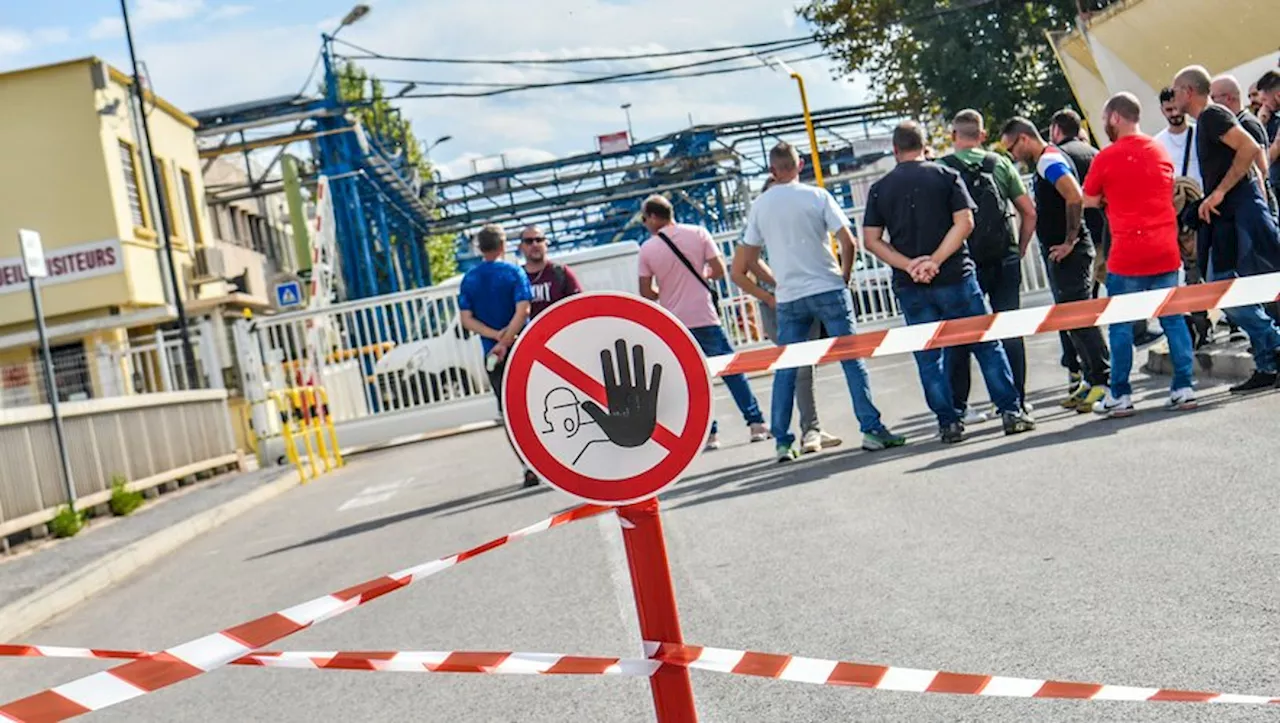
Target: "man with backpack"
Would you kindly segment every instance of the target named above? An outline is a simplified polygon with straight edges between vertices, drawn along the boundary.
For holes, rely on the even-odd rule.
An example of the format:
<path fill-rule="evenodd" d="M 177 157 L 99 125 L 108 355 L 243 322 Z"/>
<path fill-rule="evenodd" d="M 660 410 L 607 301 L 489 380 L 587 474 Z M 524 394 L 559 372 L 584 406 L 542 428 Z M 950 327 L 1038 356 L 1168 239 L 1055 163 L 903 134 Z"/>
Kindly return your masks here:
<path fill-rule="evenodd" d="M 981 315 L 990 311 L 978 283 L 965 241 L 974 229 L 974 203 L 957 171 L 924 159 L 925 138 L 921 126 L 912 120 L 899 124 L 892 135 L 896 167 L 872 185 L 867 197 L 863 236 L 866 249 L 893 268 L 894 290 L 908 326 Z M 1007 436 L 1033 430 L 1037 424 L 1026 412 L 1016 390 L 1006 353 L 1000 341 L 983 341 L 972 347 Z M 943 444 L 953 444 L 964 440 L 965 428 L 955 404 L 942 349 L 926 349 L 914 354 L 927 404 L 937 417 Z"/>
<path fill-rule="evenodd" d="M 525 260 L 524 269 L 529 279 L 532 295 L 530 319 L 535 318 L 549 306 L 562 299 L 582 292 L 581 285 L 572 270 L 566 266 L 552 262 L 547 257 L 547 238 L 538 226 L 528 226 L 521 233 L 521 253 Z"/>
<path fill-rule="evenodd" d="M 983 116 L 976 110 L 965 109 L 955 115 L 952 125 L 953 152 L 940 159 L 939 163 L 958 171 L 976 206 L 974 213 L 975 227 L 968 240 L 969 254 L 975 265 L 978 284 L 994 313 L 1020 309 L 1022 273 L 1021 260 L 1035 232 L 1036 209 L 1017 170 L 1007 157 L 981 148 L 987 137 Z M 948 348 L 945 357 L 956 407 L 966 425 L 986 421 L 986 415 L 967 406 L 971 384 L 970 346 Z M 1026 355 L 1024 342 L 1020 337 L 1003 341 L 1019 400 L 1026 404 Z M 1010 222 L 1010 202 L 1020 216 L 1016 237 Z"/>
<path fill-rule="evenodd" d="M 644 201 L 642 207 L 642 222 L 653 235 L 641 247 L 638 261 L 640 294 L 666 308 L 688 328 L 706 356 L 731 354 L 733 349 L 720 323 L 717 294 L 711 282 L 723 278 L 726 270 L 725 263 L 710 233 L 704 227 L 675 223 L 673 207 L 668 199 L 655 194 Z M 750 442 L 759 442 L 768 439 L 769 433 L 757 400 L 743 373 L 721 377 L 749 426 Z M 706 445 L 707 450 L 719 449 L 718 425 L 714 420 Z"/>

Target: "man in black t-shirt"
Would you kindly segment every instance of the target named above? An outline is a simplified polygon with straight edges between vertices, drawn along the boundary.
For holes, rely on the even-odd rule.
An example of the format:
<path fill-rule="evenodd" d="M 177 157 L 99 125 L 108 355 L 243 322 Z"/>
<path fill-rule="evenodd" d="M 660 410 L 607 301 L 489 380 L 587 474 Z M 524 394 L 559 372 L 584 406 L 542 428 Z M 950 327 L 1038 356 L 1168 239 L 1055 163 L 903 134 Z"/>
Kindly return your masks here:
<path fill-rule="evenodd" d="M 1267 131 L 1261 121 L 1247 108 L 1243 107 L 1242 93 L 1239 83 L 1234 76 L 1224 74 L 1214 78 L 1211 83 L 1210 97 L 1213 102 L 1223 106 L 1233 113 L 1242 127 L 1264 152 L 1255 157 L 1253 169 L 1263 181 L 1269 205 L 1274 216 L 1276 209 L 1276 199 L 1268 177 L 1268 159 L 1265 151 L 1268 147 Z"/>
<path fill-rule="evenodd" d="M 1055 303 L 1090 300 L 1093 292 L 1095 251 L 1083 212 L 1082 176 L 1076 167 L 1074 158 L 1055 146 L 1046 144 L 1034 124 L 1024 118 L 1015 117 L 1006 123 L 1001 134 L 1003 143 L 1013 157 L 1035 170 L 1034 192 L 1037 206 L 1037 232 Z M 1083 381 L 1061 405 L 1082 413 L 1090 413 L 1094 404 L 1104 398 L 1109 390 L 1110 362 L 1106 344 L 1100 328 L 1089 326 L 1068 331 L 1069 339 L 1080 359 Z"/>
<path fill-rule="evenodd" d="M 1257 85 L 1261 107 L 1259 112 L 1267 132 L 1268 142 L 1264 147 L 1270 168 L 1270 178 L 1273 189 L 1280 197 L 1280 71 L 1270 69 L 1258 80 Z"/>
<path fill-rule="evenodd" d="M 1202 275 L 1212 281 L 1280 270 L 1280 233 L 1267 205 L 1261 179 L 1249 174 L 1263 151 L 1241 126 L 1231 111 L 1209 100 L 1211 78 L 1202 66 L 1190 66 L 1179 72 L 1174 80 L 1175 103 L 1183 112 L 1197 119 L 1197 152 L 1200 161 L 1206 195 L 1199 207 L 1198 261 Z M 1259 304 L 1225 310 L 1228 317 L 1250 337 L 1256 370 L 1250 379 L 1230 389 L 1235 393 L 1247 393 L 1277 386 L 1277 369 L 1280 364 L 1280 329 Z"/>
<path fill-rule="evenodd" d="M 965 241 L 974 228 L 973 202 L 958 172 L 924 159 L 924 133 L 919 124 L 909 120 L 899 125 L 892 134 L 896 168 L 871 186 L 867 200 L 863 238 L 867 249 L 893 268 L 894 289 L 908 325 L 989 314 Z M 999 341 L 975 343 L 968 348 L 977 358 L 993 402 L 1001 414 L 1006 435 L 1033 430 L 1036 422 L 1023 410 L 1005 350 Z M 937 417 L 944 444 L 962 441 L 965 430 L 956 407 L 942 349 L 934 349 L 914 353 L 927 403 Z"/>

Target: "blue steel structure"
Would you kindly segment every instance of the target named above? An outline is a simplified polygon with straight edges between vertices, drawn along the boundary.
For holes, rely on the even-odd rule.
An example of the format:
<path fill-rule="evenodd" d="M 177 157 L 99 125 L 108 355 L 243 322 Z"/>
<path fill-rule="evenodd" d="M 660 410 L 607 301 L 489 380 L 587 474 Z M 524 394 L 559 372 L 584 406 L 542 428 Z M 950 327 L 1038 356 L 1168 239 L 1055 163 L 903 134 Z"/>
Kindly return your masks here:
<path fill-rule="evenodd" d="M 434 190 L 441 216 L 433 225 L 433 232 L 457 235 L 459 267 L 465 270 L 479 260 L 470 247 L 468 235 L 488 222 L 516 229 L 528 223 L 541 225 L 557 248 L 592 246 L 626 240 L 642 241 L 647 235 L 638 215 L 645 196 L 663 194 L 673 203 L 678 221 L 701 224 L 713 232 L 728 231 L 743 225 L 754 183 L 767 173 L 767 148 L 782 138 L 796 143 L 808 161 L 803 116 L 796 114 L 714 125 L 702 125 L 631 145 L 628 149 L 612 153 L 594 152 L 533 164 L 484 172 L 438 184 Z M 819 132 L 828 187 L 852 205 L 848 176 L 888 154 L 880 129 L 899 116 L 876 104 L 827 109 L 812 115 Z"/>
<path fill-rule="evenodd" d="M 336 222 L 336 233 L 342 283 L 341 299 L 361 299 L 429 285 L 433 282 L 425 245 L 435 213 L 422 201 L 423 185 L 395 139 L 382 137 L 357 121 L 350 104 L 342 102 L 330 35 L 323 36 L 323 97 L 296 96 L 282 97 L 195 112 L 200 137 L 225 136 L 222 145 L 201 151 L 204 158 L 276 145 L 283 149 L 294 142 L 310 141 L 313 165 L 303 183 L 314 183 L 320 174 L 328 177 Z M 211 196 L 211 204 L 280 193 L 282 184 L 265 182 L 270 166 L 259 181 L 250 183 L 247 193 L 235 188 L 231 195 Z M 242 134 L 247 130 L 281 125 L 295 122 L 292 132 L 263 139 L 246 140 Z M 240 143 L 230 143 L 237 133 L 242 135 Z"/>
<path fill-rule="evenodd" d="M 642 240 L 646 235 L 638 214 L 644 197 L 658 192 L 674 204 L 678 220 L 704 225 L 715 233 L 742 225 L 753 189 L 767 172 L 767 148 L 782 138 L 796 144 L 807 162 L 809 158 L 803 118 L 800 113 L 694 127 L 630 145 L 623 151 L 586 153 L 545 162 L 495 170 L 446 181 L 418 178 L 395 139 L 380 137 L 357 121 L 352 105 L 342 102 L 332 36 L 322 35 L 323 96 L 288 96 L 195 112 L 201 137 L 223 136 L 221 145 L 202 149 L 203 158 L 278 145 L 277 159 L 293 142 L 309 142 L 312 161 L 302 183 L 314 183 L 319 174 L 328 177 L 334 209 L 342 285 L 339 299 L 362 299 L 433 284 L 425 244 L 428 235 L 446 234 L 456 238 L 459 266 L 464 271 L 477 261 L 469 237 L 485 223 L 497 223 L 513 231 L 526 224 L 541 224 L 559 248 L 590 246 L 626 240 Z M 828 187 L 851 206 L 854 200 L 847 176 L 888 154 L 882 130 L 900 116 L 875 103 L 822 110 L 813 113 Z M 267 180 L 273 161 L 261 177 L 242 188 L 210 192 L 210 204 L 266 196 L 281 191 L 281 183 Z M 292 123 L 293 129 L 283 134 L 248 140 L 244 131 Z"/>

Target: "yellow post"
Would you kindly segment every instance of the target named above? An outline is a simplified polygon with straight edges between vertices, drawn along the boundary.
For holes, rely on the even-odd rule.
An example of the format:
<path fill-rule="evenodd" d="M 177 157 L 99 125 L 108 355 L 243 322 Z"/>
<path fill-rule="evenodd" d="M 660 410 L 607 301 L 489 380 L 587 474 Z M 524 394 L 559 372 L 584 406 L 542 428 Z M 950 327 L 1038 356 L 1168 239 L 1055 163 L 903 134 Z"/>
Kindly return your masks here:
<path fill-rule="evenodd" d="M 314 435 L 318 454 L 321 459 L 325 472 L 332 471 L 332 466 L 319 417 L 317 412 L 318 404 L 317 388 L 313 386 L 303 387 L 302 393 L 306 411 L 306 418 L 305 422 L 308 435 Z"/>
<path fill-rule="evenodd" d="M 804 119 L 811 150 L 811 162 L 813 166 L 816 187 L 825 188 L 822 165 L 816 133 L 810 112 L 803 77 L 796 71 L 779 59 L 774 58 L 774 62 L 794 79 L 798 86 Z M 828 233 L 833 255 L 838 259 L 840 255 L 838 246 L 834 236 Z"/>
<path fill-rule="evenodd" d="M 276 405 L 281 420 L 282 434 L 285 444 L 286 455 L 297 470 L 301 480 L 307 480 L 306 473 L 301 461 L 297 446 L 297 442 L 292 430 L 292 408 L 288 392 L 275 391 L 270 393 L 270 398 Z"/>
<path fill-rule="evenodd" d="M 309 463 L 311 470 L 311 480 L 319 476 L 319 469 L 316 458 L 316 452 L 312 444 L 310 435 L 304 423 L 301 419 L 301 414 L 303 407 L 302 395 L 298 388 L 291 388 L 289 391 L 294 406 L 293 410 L 297 417 L 299 422 L 299 432 L 305 444 L 308 453 Z"/>
<path fill-rule="evenodd" d="M 329 398 L 325 387 L 316 387 L 315 389 L 320 396 L 323 413 L 323 422 L 329 433 L 333 451 L 333 456 L 337 467 L 343 467 L 345 463 L 341 453 L 335 425 L 332 420 Z"/>

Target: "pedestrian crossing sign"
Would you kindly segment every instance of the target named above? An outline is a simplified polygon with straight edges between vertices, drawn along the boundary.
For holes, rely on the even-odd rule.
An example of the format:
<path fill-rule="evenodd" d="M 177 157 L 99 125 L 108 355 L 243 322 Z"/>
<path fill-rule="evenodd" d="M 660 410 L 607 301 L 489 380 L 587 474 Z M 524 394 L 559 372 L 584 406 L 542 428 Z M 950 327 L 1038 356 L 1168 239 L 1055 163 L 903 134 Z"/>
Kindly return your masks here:
<path fill-rule="evenodd" d="M 277 284 L 275 288 L 276 305 L 280 308 L 286 308 L 300 306 L 303 302 L 300 282 L 291 280 Z"/>

